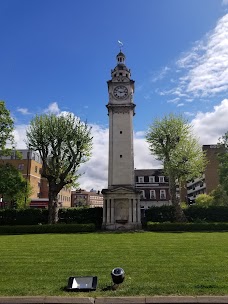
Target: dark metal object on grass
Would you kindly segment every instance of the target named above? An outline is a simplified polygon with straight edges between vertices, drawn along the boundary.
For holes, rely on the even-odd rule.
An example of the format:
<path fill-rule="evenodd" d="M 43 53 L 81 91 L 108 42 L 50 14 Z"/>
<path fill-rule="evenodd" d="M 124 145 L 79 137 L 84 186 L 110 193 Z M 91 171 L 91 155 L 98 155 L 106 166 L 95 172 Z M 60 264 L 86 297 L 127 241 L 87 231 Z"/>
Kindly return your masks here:
<path fill-rule="evenodd" d="M 97 286 L 97 276 L 83 276 L 85 277 L 80 276 L 77 276 L 73 277 L 69 277 L 68 282 L 68 284 L 66 288 L 67 291 L 95 291 Z"/>

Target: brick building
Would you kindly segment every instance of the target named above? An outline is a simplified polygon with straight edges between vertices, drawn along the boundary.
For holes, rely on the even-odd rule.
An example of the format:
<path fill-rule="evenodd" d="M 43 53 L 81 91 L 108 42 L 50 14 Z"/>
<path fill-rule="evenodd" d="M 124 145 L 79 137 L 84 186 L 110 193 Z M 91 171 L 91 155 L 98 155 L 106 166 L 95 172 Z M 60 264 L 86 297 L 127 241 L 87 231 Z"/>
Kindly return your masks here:
<path fill-rule="evenodd" d="M 135 173 L 135 184 L 137 189 L 141 190 L 140 208 L 143 214 L 143 210 L 147 209 L 153 206 L 169 205 L 170 203 L 169 185 L 168 178 L 164 174 L 162 169 L 138 169 L 134 171 Z"/>
<path fill-rule="evenodd" d="M 206 166 L 205 170 L 202 176 L 193 180 L 187 182 L 186 186 L 185 193 L 182 194 L 181 199 L 182 201 L 186 201 L 187 197 L 189 201 L 194 201 L 196 197 L 200 194 L 210 194 L 212 190 L 216 189 L 219 183 L 219 179 L 218 170 L 219 163 L 217 158 L 217 154 L 221 151 L 220 147 L 216 145 L 203 145 L 202 148 L 206 155 L 207 160 L 208 162 Z"/>
<path fill-rule="evenodd" d="M 74 207 L 87 206 L 91 208 L 98 207 L 103 207 L 103 196 L 99 191 L 97 192 L 94 190 L 93 189 L 90 191 L 89 192 L 81 189 L 79 189 L 71 192 L 71 197 L 72 207 Z"/>
<path fill-rule="evenodd" d="M 32 192 L 30 198 L 31 202 L 30 203 L 30 207 L 35 207 L 46 208 L 48 205 L 48 183 L 46 179 L 41 177 L 42 163 L 39 153 L 29 150 L 26 149 L 22 150 L 18 150 L 22 156 L 20 160 L 14 151 L 11 156 L 6 156 L 2 158 L 1 162 L 5 162 L 10 163 L 16 167 L 22 174 L 24 178 L 28 180 L 32 188 Z M 66 207 L 71 207 L 71 189 L 67 189 L 64 187 L 59 194 L 59 206 Z"/>

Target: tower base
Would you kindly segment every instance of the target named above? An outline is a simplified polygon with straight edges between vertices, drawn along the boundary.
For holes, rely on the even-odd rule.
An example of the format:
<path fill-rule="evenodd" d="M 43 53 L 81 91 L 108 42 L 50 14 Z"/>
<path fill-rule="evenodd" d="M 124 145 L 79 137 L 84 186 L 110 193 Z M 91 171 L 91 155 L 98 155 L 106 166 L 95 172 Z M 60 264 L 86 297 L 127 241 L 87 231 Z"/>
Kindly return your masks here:
<path fill-rule="evenodd" d="M 110 189 L 103 189 L 102 193 L 104 197 L 103 214 L 103 221 L 102 228 L 106 230 L 119 230 L 123 231 L 132 230 L 140 230 L 142 227 L 141 222 L 140 199 L 140 191 L 132 187 L 117 186 Z"/>

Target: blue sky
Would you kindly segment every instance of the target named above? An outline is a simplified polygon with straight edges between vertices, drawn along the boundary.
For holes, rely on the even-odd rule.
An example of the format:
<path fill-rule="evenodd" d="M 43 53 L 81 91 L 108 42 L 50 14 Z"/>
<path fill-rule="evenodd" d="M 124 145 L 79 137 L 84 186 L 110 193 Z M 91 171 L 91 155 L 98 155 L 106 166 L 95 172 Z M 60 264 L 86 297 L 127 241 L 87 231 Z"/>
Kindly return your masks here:
<path fill-rule="evenodd" d="M 136 115 L 134 119 L 135 141 L 135 163 L 137 168 L 150 168 L 159 165 L 149 154 L 144 138 L 144 133 L 155 117 L 161 117 L 171 112 L 184 114 L 193 125 L 202 144 L 214 143 L 228 128 L 228 0 L 127 0 L 123 1 L 61 0 L 0 0 L 0 37 L 1 41 L 0 56 L 0 99 L 5 101 L 7 106 L 15 120 L 15 137 L 19 148 L 23 148 L 26 127 L 33 116 L 49 111 L 57 114 L 63 111 L 72 112 L 93 126 L 94 144 L 93 158 L 83 169 L 85 173 L 81 180 L 82 188 L 101 188 L 106 186 L 107 172 L 108 119 L 106 105 L 108 101 L 107 86 L 106 81 L 110 79 L 110 71 L 116 64 L 115 57 L 119 50 L 117 41 L 121 40 L 124 44 L 123 51 L 126 56 L 126 64 L 131 70 L 136 86 L 134 101 L 136 105 Z M 104 159 L 100 160 L 99 153 L 104 150 Z"/>

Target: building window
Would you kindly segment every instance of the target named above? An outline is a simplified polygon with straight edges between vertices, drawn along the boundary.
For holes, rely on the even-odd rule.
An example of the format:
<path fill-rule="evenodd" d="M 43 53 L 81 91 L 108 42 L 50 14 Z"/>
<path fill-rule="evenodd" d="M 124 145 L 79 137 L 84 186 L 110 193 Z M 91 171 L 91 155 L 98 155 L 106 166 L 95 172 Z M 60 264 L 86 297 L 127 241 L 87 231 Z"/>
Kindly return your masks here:
<path fill-rule="evenodd" d="M 19 164 L 18 166 L 18 170 L 23 170 L 24 168 L 24 164 Z"/>
<path fill-rule="evenodd" d="M 120 155 L 120 158 L 122 158 L 122 155 Z"/>
<path fill-rule="evenodd" d="M 150 190 L 150 199 L 156 199 L 156 194 L 155 190 Z"/>
<path fill-rule="evenodd" d="M 155 176 L 149 176 L 149 183 L 155 183 Z"/>
<path fill-rule="evenodd" d="M 160 199 L 166 199 L 166 190 L 160 190 Z"/>
<path fill-rule="evenodd" d="M 140 183 L 144 183 L 144 176 L 140 176 L 139 178 L 138 176 L 138 182 Z"/>
<path fill-rule="evenodd" d="M 140 198 L 143 199 L 145 199 L 145 190 L 141 190 L 141 194 Z"/>
<path fill-rule="evenodd" d="M 35 168 L 35 173 L 37 173 L 38 169 L 36 165 Z"/>
<path fill-rule="evenodd" d="M 165 176 L 159 176 L 159 183 L 164 183 L 165 182 L 164 177 Z"/>
<path fill-rule="evenodd" d="M 122 134 L 122 131 L 120 131 L 120 134 Z"/>

